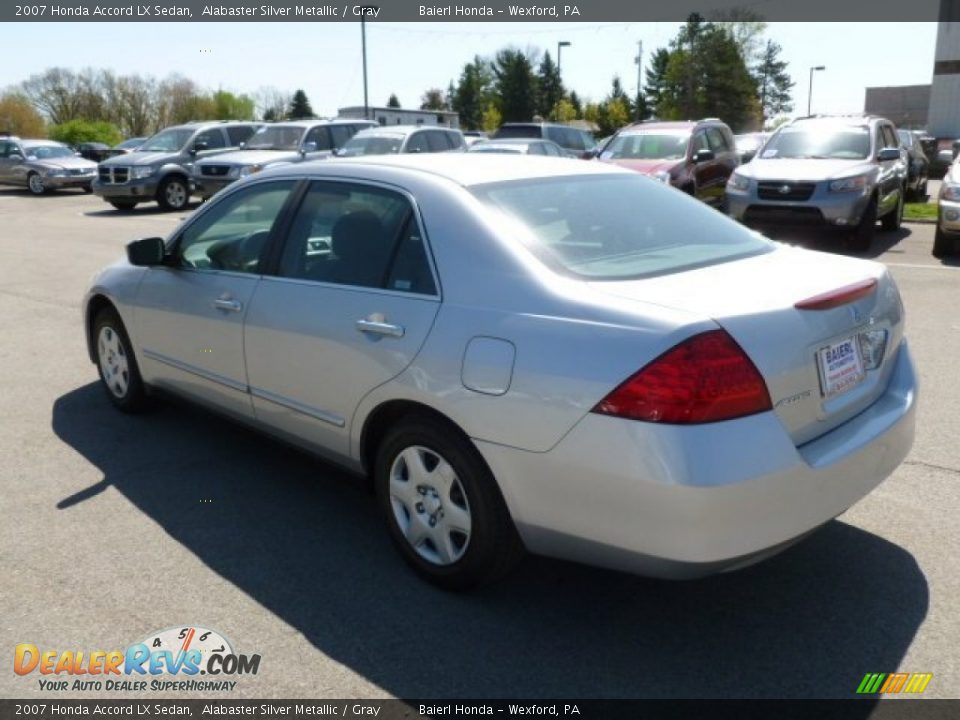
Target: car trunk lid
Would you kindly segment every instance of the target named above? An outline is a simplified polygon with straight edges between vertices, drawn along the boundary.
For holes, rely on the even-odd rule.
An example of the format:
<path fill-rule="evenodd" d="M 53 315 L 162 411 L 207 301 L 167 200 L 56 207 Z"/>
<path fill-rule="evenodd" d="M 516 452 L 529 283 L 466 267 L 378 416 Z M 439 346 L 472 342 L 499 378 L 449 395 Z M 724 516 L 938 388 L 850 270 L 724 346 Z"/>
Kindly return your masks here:
<path fill-rule="evenodd" d="M 774 251 L 746 259 L 647 279 L 617 282 L 596 282 L 591 285 L 602 292 L 708 316 L 726 330 L 747 353 L 767 382 L 775 412 L 797 446 L 810 441 L 850 419 L 874 402 L 886 388 L 903 332 L 903 310 L 896 287 L 881 264 L 780 246 Z"/>

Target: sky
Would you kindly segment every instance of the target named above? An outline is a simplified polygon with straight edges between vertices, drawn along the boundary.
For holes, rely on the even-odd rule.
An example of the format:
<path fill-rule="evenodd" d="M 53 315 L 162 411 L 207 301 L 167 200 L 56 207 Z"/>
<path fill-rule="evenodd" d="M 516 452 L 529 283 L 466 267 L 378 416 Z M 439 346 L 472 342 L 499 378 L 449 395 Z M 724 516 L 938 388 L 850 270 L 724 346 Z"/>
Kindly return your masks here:
<path fill-rule="evenodd" d="M 364 104 L 360 23 L 25 23 L 10 27 L 0 48 L 0 88 L 13 85 L 51 66 L 108 68 L 120 73 L 137 73 L 163 77 L 172 72 L 183 74 L 206 88 L 250 93 L 271 85 L 287 92 L 304 88 L 317 115 L 333 116 L 339 107 Z M 636 90 L 638 41 L 643 43 L 644 68 L 653 50 L 667 44 L 680 26 L 678 22 L 638 23 L 368 23 L 367 30 L 369 104 L 384 105 L 392 92 L 396 93 L 403 107 L 418 107 L 424 90 L 434 86 L 445 89 L 474 55 L 489 56 L 503 46 L 549 50 L 555 59 L 559 40 L 573 43 L 562 50 L 561 71 L 565 85 L 585 99 L 601 100 L 609 91 L 612 76 L 619 75 L 628 94 Z M 930 84 L 936 40 L 936 23 L 818 23 L 770 23 L 765 35 L 780 44 L 794 81 L 795 113 L 806 113 L 809 67 L 824 65 L 826 70 L 815 74 L 812 102 L 813 113 L 862 112 L 865 86 Z"/>

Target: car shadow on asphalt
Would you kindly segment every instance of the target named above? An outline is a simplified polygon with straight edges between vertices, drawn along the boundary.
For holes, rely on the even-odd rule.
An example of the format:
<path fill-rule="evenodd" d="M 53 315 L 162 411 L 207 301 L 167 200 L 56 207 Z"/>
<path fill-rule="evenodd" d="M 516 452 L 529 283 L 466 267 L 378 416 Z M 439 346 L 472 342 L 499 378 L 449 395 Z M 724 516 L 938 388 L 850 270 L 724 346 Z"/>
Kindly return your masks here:
<path fill-rule="evenodd" d="M 687 582 L 656 581 L 543 558 L 530 558 L 506 580 L 471 594 L 452 594 L 435 589 L 414 577 L 394 551 L 364 483 L 316 459 L 195 408 L 165 401 L 148 414 L 128 416 L 113 410 L 98 384 L 92 383 L 60 396 L 52 410 L 52 428 L 60 439 L 103 472 L 103 480 L 58 502 L 64 512 L 111 486 L 214 571 L 306 637 L 319 651 L 396 696 L 412 698 L 852 697 L 865 673 L 897 670 L 928 610 L 928 585 L 914 558 L 899 546 L 838 520 L 783 554 L 740 572 Z M 850 707 L 847 717 L 869 717 L 873 701 Z"/>
<path fill-rule="evenodd" d="M 879 227 L 867 252 L 854 252 L 849 249 L 844 234 L 833 228 L 776 228 L 764 230 L 764 234 L 769 238 L 781 242 L 809 249 L 867 259 L 876 259 L 887 253 L 900 254 L 906 252 L 896 246 L 912 237 L 912 232 L 908 226 L 904 225 L 895 231 L 882 231 Z"/>
<path fill-rule="evenodd" d="M 130 209 L 121 210 L 113 207 L 105 203 L 103 208 L 99 210 L 92 210 L 84 212 L 83 215 L 89 217 L 141 216 L 154 215 L 169 215 L 174 216 L 178 213 L 183 213 L 188 214 L 200 207 L 203 203 L 195 202 L 191 202 L 185 207 L 177 211 L 162 209 L 156 202 L 150 201 L 148 202 L 139 204 Z"/>

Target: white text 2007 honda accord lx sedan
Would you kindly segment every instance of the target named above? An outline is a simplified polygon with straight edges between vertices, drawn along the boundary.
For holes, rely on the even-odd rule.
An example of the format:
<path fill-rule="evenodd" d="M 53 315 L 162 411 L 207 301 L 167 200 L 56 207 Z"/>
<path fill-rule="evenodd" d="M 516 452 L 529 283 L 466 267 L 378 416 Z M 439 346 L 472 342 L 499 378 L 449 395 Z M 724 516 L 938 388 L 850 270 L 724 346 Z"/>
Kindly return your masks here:
<path fill-rule="evenodd" d="M 501 575 L 523 550 L 656 576 L 691 577 L 740 567 L 774 553 L 842 513 L 885 479 L 905 457 L 913 441 L 916 383 L 898 289 L 881 264 L 776 245 L 670 187 L 610 166 L 559 159 L 438 155 L 335 160 L 267 171 L 233 185 L 187 219 L 170 237 L 133 241 L 124 259 L 98 275 L 84 302 L 88 347 L 111 401 L 122 410 L 137 410 L 158 390 L 185 396 L 372 478 L 390 534 L 405 559 L 426 578 L 447 588 L 465 588 Z"/>

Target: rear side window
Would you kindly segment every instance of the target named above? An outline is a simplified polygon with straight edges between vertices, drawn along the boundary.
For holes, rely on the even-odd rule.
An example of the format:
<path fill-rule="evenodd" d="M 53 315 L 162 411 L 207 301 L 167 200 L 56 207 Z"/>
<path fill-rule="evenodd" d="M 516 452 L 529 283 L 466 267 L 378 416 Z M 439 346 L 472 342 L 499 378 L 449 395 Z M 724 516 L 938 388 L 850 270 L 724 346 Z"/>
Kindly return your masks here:
<path fill-rule="evenodd" d="M 409 137 L 405 152 L 410 153 L 430 152 L 429 142 L 427 137 L 427 133 L 423 132 L 417 132 Z"/>
<path fill-rule="evenodd" d="M 329 129 L 332 136 L 332 144 L 334 148 L 338 148 L 343 147 L 350 138 L 355 134 L 356 130 L 355 126 L 345 125 L 333 125 L 329 127 Z"/>
<path fill-rule="evenodd" d="M 310 129 L 307 133 L 304 139 L 304 145 L 314 142 L 316 151 L 325 151 L 331 149 L 330 132 L 330 128 L 323 126 L 317 126 Z"/>
<path fill-rule="evenodd" d="M 546 139 L 548 139 L 563 147 L 568 147 L 567 138 L 562 128 L 547 126 L 544 130 Z"/>
<path fill-rule="evenodd" d="M 581 133 L 577 130 L 570 128 L 563 128 L 562 131 L 565 141 L 564 146 L 575 151 L 583 151 L 586 149 L 584 143 Z"/>
<path fill-rule="evenodd" d="M 430 152 L 444 152 L 449 151 L 451 147 L 447 138 L 446 133 L 437 131 L 428 131 L 423 134 L 425 134 Z"/>
<path fill-rule="evenodd" d="M 451 149 L 458 149 L 463 147 L 464 143 L 462 134 L 456 132 L 450 131 L 444 131 L 450 143 Z"/>
<path fill-rule="evenodd" d="M 281 258 L 279 276 L 358 287 L 377 288 L 424 294 L 434 294 L 435 286 L 427 254 L 411 204 L 403 195 L 388 190 L 349 183 L 322 182 L 312 183 L 294 217 Z"/>
<path fill-rule="evenodd" d="M 586 280 L 624 280 L 678 272 L 768 252 L 774 245 L 732 220 L 670 188 L 635 174 L 590 176 L 576 175 L 556 178 L 492 183 L 471 188 L 473 193 L 493 210 L 493 221 L 504 236 L 517 240 L 553 271 Z"/>
<path fill-rule="evenodd" d="M 231 146 L 238 146 L 242 143 L 245 143 L 254 133 L 256 129 L 252 126 L 230 126 L 226 130 L 229 140 Z"/>

